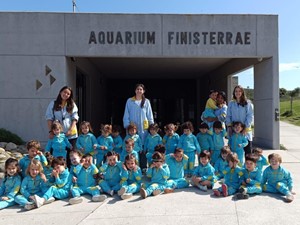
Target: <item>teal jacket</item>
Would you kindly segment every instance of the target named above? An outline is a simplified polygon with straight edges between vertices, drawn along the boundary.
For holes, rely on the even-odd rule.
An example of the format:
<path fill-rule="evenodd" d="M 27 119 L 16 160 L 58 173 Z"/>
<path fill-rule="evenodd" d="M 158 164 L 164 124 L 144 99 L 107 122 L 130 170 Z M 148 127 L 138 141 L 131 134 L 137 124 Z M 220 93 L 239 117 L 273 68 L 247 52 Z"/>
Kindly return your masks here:
<path fill-rule="evenodd" d="M 9 176 L 5 177 L 0 188 L 0 197 L 4 197 L 5 196 L 9 198 L 9 199 L 13 199 L 18 192 L 19 192 L 21 185 L 21 179 L 20 175 L 16 175 L 14 176 Z"/>

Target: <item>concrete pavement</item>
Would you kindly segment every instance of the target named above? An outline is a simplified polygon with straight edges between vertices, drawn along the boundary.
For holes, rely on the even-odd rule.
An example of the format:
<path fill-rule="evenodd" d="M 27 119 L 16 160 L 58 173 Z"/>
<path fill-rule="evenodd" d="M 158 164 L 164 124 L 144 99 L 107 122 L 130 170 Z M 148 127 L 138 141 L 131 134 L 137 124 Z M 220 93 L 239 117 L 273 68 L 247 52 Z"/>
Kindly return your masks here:
<path fill-rule="evenodd" d="M 295 200 L 291 203 L 286 203 L 281 195 L 268 194 L 264 193 L 253 197 L 247 200 L 241 200 L 237 201 L 230 197 L 222 197 L 218 198 L 211 195 L 213 191 L 203 192 L 192 187 L 170 194 L 165 194 L 154 197 L 149 197 L 142 200 L 138 194 L 128 200 L 120 200 L 118 196 L 110 197 L 103 203 L 95 203 L 90 201 L 90 197 L 85 197 L 83 204 L 73 205 L 69 205 L 67 201 L 56 201 L 53 203 L 31 211 L 26 211 L 17 206 L 1 210 L 0 213 L 0 224 L 85 224 L 123 224 L 187 224 L 191 225 L 208 224 L 213 225 L 228 224 L 232 225 L 265 224 L 279 225 L 292 224 L 300 224 L 300 189 L 299 185 L 300 181 L 300 128 L 281 122 L 280 125 L 281 138 L 280 143 L 285 146 L 288 150 L 263 150 L 266 156 L 275 151 L 283 156 L 283 165 L 292 173 L 294 181 Z"/>

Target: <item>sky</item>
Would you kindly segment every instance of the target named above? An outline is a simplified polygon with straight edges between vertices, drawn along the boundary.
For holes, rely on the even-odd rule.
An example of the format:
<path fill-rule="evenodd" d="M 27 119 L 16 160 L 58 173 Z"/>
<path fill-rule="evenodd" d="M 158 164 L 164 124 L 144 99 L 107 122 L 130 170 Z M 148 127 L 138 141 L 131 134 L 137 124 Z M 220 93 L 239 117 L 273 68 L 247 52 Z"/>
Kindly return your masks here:
<path fill-rule="evenodd" d="M 74 0 L 76 5 L 75 9 L 77 13 L 147 13 L 196 14 L 274 14 L 279 16 L 279 70 L 280 82 L 279 87 L 291 90 L 300 86 L 300 31 L 299 27 L 300 15 L 299 11 L 300 5 L 300 0 L 281 1 L 277 0 L 250 0 L 246 1 L 240 0 Z M 0 11 L 21 12 L 19 11 L 32 12 L 73 12 L 73 0 L 0 0 Z M 249 69 L 239 74 L 239 83 L 245 87 L 253 88 L 253 70 Z"/>

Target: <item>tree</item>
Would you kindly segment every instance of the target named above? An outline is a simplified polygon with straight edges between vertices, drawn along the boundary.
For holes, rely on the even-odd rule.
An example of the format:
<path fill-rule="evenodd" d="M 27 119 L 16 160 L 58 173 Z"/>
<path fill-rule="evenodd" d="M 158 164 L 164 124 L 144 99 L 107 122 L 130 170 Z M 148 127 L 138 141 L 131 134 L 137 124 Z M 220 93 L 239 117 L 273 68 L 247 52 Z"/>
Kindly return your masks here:
<path fill-rule="evenodd" d="M 288 93 L 290 97 L 290 109 L 292 115 L 293 113 L 293 98 L 299 96 L 300 92 L 300 88 L 298 87 L 293 90 L 288 92 Z"/>
<path fill-rule="evenodd" d="M 280 88 L 279 91 L 280 98 L 284 97 L 285 95 L 286 97 L 287 92 L 288 91 L 284 88 Z"/>

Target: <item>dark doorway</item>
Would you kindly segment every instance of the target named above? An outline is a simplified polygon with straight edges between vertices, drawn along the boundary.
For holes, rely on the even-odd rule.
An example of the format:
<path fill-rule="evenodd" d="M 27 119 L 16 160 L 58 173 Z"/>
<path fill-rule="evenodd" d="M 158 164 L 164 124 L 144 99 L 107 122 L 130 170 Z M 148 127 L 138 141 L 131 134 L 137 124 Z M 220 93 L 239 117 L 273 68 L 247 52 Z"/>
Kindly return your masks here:
<path fill-rule="evenodd" d="M 80 122 L 86 120 L 86 78 L 77 68 L 76 73 L 76 102 L 78 109 L 79 119 L 79 123 L 77 124 L 80 124 Z"/>

